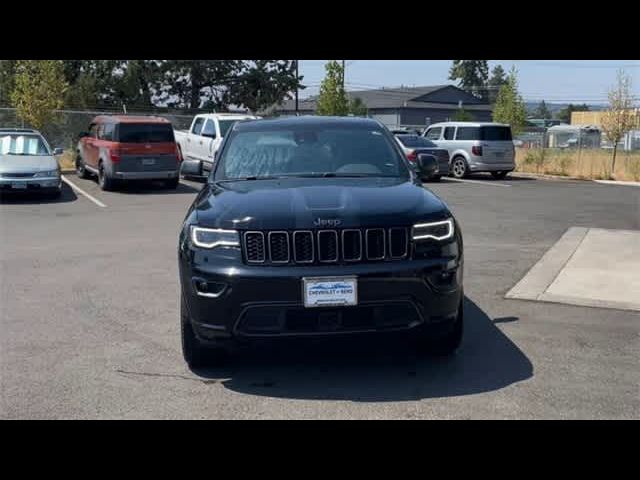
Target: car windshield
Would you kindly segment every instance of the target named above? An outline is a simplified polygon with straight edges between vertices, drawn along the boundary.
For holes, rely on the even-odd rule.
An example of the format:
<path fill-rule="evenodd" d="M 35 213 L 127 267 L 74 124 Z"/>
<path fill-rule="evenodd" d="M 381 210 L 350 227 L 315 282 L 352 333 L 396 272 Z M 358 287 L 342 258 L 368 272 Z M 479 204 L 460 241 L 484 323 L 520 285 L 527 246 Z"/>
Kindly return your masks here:
<path fill-rule="evenodd" d="M 423 137 L 415 135 L 398 135 L 397 138 L 405 147 L 410 148 L 433 148 L 438 146 L 431 141 Z"/>
<path fill-rule="evenodd" d="M 219 125 L 221 137 L 224 137 L 228 131 L 238 120 L 219 120 Z"/>
<path fill-rule="evenodd" d="M 215 174 L 215 180 L 252 179 L 282 177 L 333 177 L 337 176 L 398 177 L 408 177 L 408 170 L 397 150 L 382 131 L 374 127 L 356 127 L 345 125 L 298 126 L 273 130 L 248 130 L 235 132 L 221 154 Z"/>
<path fill-rule="evenodd" d="M 118 127 L 118 141 L 124 143 L 169 143 L 174 142 L 174 135 L 172 125 L 165 123 L 150 124 L 121 123 Z"/>
<path fill-rule="evenodd" d="M 0 134 L 0 154 L 5 155 L 45 156 L 50 155 L 49 149 L 43 140 L 39 135 L 9 134 Z"/>

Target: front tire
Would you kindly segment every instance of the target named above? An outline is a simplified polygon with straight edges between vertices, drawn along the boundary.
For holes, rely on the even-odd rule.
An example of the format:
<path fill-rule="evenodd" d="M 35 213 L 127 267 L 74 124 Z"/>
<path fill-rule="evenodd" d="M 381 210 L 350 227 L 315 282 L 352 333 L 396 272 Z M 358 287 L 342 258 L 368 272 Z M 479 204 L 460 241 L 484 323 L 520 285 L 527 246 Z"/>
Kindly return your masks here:
<path fill-rule="evenodd" d="M 422 352 L 437 356 L 449 356 L 454 354 L 458 349 L 462 341 L 464 328 L 464 320 L 463 303 L 461 302 L 456 319 L 450 331 L 446 335 L 433 338 L 428 330 L 421 333 L 421 336 L 418 340 L 418 349 Z"/>
<path fill-rule="evenodd" d="M 458 156 L 453 159 L 451 166 L 451 174 L 454 178 L 461 179 L 468 175 L 468 168 L 466 160 L 462 156 Z"/>
<path fill-rule="evenodd" d="M 496 172 L 491 172 L 492 177 L 495 179 L 503 179 L 507 176 L 509 172 L 507 171 L 494 171 Z"/>
<path fill-rule="evenodd" d="M 182 351 L 184 360 L 191 369 L 209 366 L 220 362 L 223 353 L 219 348 L 205 346 L 199 341 L 194 332 L 182 294 L 179 299 L 181 304 L 180 309 L 181 339 Z"/>

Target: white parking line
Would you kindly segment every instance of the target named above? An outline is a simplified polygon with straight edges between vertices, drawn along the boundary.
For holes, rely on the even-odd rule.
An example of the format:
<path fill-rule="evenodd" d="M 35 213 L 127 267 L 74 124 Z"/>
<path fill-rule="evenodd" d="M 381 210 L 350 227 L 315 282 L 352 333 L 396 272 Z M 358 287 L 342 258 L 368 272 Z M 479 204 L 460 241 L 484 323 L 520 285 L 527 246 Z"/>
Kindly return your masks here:
<path fill-rule="evenodd" d="M 445 181 L 451 181 L 464 183 L 468 183 L 484 185 L 488 186 L 507 187 L 513 187 L 509 184 L 500 183 L 493 181 L 486 181 L 466 179 L 459 179 L 451 177 L 447 177 Z"/>
<path fill-rule="evenodd" d="M 61 178 L 66 183 L 74 190 L 78 192 L 86 197 L 91 201 L 100 207 L 105 208 L 108 206 L 106 205 L 85 191 L 73 183 L 69 180 L 63 175 Z"/>

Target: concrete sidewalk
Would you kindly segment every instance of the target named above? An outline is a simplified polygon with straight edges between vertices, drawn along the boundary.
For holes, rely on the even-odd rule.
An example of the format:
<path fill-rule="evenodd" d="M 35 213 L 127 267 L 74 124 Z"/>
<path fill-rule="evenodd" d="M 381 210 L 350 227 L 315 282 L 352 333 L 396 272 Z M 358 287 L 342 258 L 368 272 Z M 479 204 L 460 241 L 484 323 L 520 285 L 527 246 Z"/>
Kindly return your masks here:
<path fill-rule="evenodd" d="M 506 298 L 523 299 L 597 307 L 640 311 L 640 231 L 593 229 L 572 227 L 563 236 L 520 281 L 506 294 Z"/>

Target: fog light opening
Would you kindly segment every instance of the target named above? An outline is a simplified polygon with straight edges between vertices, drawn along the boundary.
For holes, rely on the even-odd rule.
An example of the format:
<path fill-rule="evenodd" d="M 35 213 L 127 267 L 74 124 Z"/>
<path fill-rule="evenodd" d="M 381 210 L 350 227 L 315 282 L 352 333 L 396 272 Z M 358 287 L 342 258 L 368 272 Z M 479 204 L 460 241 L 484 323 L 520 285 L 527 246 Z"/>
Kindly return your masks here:
<path fill-rule="evenodd" d="M 215 298 L 220 296 L 226 289 L 227 285 L 225 283 L 215 282 L 210 282 L 204 279 L 200 278 L 194 278 L 193 281 L 194 289 L 197 295 L 211 298 Z"/>

